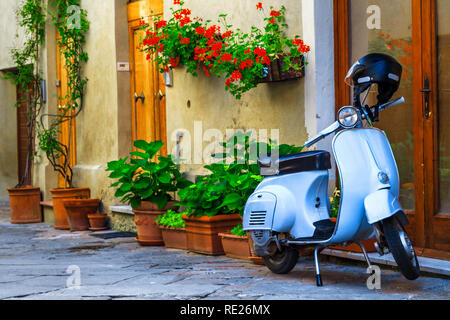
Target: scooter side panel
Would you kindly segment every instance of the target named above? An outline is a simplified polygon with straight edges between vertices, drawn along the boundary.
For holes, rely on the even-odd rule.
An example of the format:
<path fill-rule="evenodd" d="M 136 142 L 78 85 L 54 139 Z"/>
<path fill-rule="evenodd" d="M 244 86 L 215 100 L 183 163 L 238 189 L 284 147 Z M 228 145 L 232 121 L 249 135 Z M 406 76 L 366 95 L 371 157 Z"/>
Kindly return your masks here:
<path fill-rule="evenodd" d="M 337 222 L 337 227 L 330 243 L 336 243 L 345 241 L 349 239 L 362 240 L 370 236 L 373 231 L 373 227 L 369 224 L 365 212 L 364 201 L 366 196 L 378 190 L 388 188 L 398 199 L 399 187 L 398 171 L 392 151 L 388 141 L 384 133 L 377 129 L 353 129 L 342 131 L 337 134 L 333 140 L 333 149 L 341 181 L 341 202 Z M 380 178 L 380 173 L 384 173 L 389 177 L 387 181 Z"/>
<path fill-rule="evenodd" d="M 244 230 L 258 230 L 249 224 L 249 220 L 253 211 L 259 211 L 252 208 L 256 208 L 256 202 L 263 200 L 257 197 L 262 194 L 273 194 L 276 198 L 276 205 L 272 217 L 267 217 L 272 220 L 271 230 L 278 232 L 286 232 L 291 234 L 294 238 L 307 237 L 311 237 L 314 233 L 315 228 L 313 223 L 317 221 L 329 218 L 328 211 L 328 198 L 327 193 L 328 177 L 328 173 L 325 169 L 324 171 L 311 171 L 271 177 L 265 178 L 257 188 L 254 193 L 247 202 L 244 212 Z M 266 229 L 267 223 L 264 227 L 259 230 Z"/>

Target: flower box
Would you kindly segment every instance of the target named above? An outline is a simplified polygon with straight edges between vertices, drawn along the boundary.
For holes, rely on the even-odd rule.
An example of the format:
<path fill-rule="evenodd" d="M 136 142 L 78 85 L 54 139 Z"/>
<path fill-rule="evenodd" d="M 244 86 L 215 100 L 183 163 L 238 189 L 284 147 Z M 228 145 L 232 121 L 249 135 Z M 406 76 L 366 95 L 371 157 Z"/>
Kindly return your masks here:
<path fill-rule="evenodd" d="M 178 249 L 187 250 L 187 242 L 186 229 L 182 228 L 172 228 L 168 227 L 160 226 L 165 247 L 170 248 Z"/>
<path fill-rule="evenodd" d="M 285 71 L 281 71 L 285 64 L 283 58 L 288 54 L 281 54 L 278 58 L 273 60 L 268 67 L 267 76 L 260 81 L 261 83 L 276 82 L 290 80 L 294 80 L 302 78 L 305 74 L 304 67 L 304 59 L 299 57 L 293 58 L 291 59 L 292 63 L 302 66 L 301 70 L 296 70 L 292 68 Z"/>
<path fill-rule="evenodd" d="M 237 236 L 230 233 L 219 233 L 220 238 L 221 236 L 222 243 L 226 256 L 232 258 L 245 260 L 249 260 L 250 254 L 250 250 L 248 237 Z"/>
<path fill-rule="evenodd" d="M 225 253 L 219 233 L 228 232 L 238 224 L 241 223 L 241 217 L 237 214 L 224 214 L 210 217 L 206 216 L 197 217 L 184 215 L 183 218 L 186 223 L 187 249 L 194 252 L 211 255 L 224 255 Z"/>

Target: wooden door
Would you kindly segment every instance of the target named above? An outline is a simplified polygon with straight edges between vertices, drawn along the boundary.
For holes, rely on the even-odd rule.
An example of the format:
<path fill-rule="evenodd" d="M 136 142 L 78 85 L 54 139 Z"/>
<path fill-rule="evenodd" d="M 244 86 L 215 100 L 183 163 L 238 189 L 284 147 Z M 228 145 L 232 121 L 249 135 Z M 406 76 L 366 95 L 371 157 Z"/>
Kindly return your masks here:
<path fill-rule="evenodd" d="M 418 245 L 428 249 L 450 251 L 450 110 L 450 22 L 447 17 L 450 10 L 450 2 L 446 0 L 413 0 L 418 26 L 415 33 L 417 45 L 421 50 L 417 54 L 416 76 L 415 81 L 416 126 L 423 152 L 416 157 L 416 168 L 423 168 L 421 180 L 423 188 L 417 196 L 422 207 L 418 208 L 420 223 L 420 227 L 416 229 L 418 237 Z"/>
<path fill-rule="evenodd" d="M 17 88 L 17 138 L 18 164 L 18 181 L 20 181 L 24 176 L 27 169 L 27 165 L 28 157 L 33 156 L 32 154 L 29 154 L 29 129 L 30 131 L 29 114 L 30 110 L 29 107 L 28 102 L 31 98 L 31 90 L 27 90 L 18 85 Z M 32 171 L 29 167 L 29 173 L 26 180 L 24 182 L 25 185 L 32 185 Z M 29 165 L 33 164 L 30 160 Z"/>
<path fill-rule="evenodd" d="M 403 65 L 403 71 L 401 85 L 395 97 L 402 96 L 406 97 L 406 103 L 386 111 L 379 116 L 381 120 L 376 126 L 386 131 L 397 161 L 401 181 L 400 200 L 411 222 L 407 229 L 419 254 L 449 259 L 450 246 L 450 176 L 450 140 L 448 127 L 450 123 L 449 91 L 450 87 L 448 72 L 450 64 L 450 26 L 444 16 L 450 11 L 448 0 L 335 0 L 336 62 L 336 75 L 342 77 L 352 63 L 370 52 L 383 52 L 395 57 Z M 336 96 L 341 104 L 348 103 L 351 96 L 349 88 L 336 85 Z M 369 103 L 376 101 L 376 91 L 372 91 L 367 99 Z M 336 83 L 344 80 L 336 78 Z"/>
<path fill-rule="evenodd" d="M 57 83 L 58 105 L 58 114 L 62 115 L 67 107 L 69 99 L 68 98 L 69 91 L 68 84 L 67 71 L 65 67 L 65 59 L 58 45 L 57 47 Z M 70 146 L 69 151 L 70 149 L 69 157 L 67 160 L 72 169 L 76 164 L 76 122 L 74 117 L 72 120 L 65 121 L 61 124 L 59 136 L 59 141 L 66 146 Z M 61 188 L 67 187 L 65 177 L 60 174 L 58 176 L 58 187 Z M 61 157 L 59 160 L 61 165 L 64 166 L 65 157 Z M 69 111 L 68 115 L 73 114 L 73 111 Z M 49 121 L 53 120 L 51 117 Z"/>
<path fill-rule="evenodd" d="M 165 87 L 163 77 L 160 73 L 157 65 L 152 59 L 147 60 L 147 54 L 143 52 L 138 48 L 140 40 L 145 35 L 144 31 L 139 30 L 140 26 L 139 22 L 143 18 L 148 24 L 153 24 L 156 16 L 162 16 L 163 12 L 163 1 L 140 0 L 132 2 L 128 4 L 128 16 L 130 51 L 131 96 L 132 110 L 132 140 L 145 140 L 149 142 L 159 140 L 164 141 L 164 146 L 161 150 L 161 155 L 167 155 L 166 118 L 166 108 Z"/>

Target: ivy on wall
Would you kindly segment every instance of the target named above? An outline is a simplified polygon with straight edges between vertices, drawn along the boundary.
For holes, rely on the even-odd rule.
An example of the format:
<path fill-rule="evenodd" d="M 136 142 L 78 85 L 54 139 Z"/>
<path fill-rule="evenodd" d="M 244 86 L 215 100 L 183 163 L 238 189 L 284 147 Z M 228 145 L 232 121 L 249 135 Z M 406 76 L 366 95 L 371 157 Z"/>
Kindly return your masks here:
<path fill-rule="evenodd" d="M 69 188 L 73 187 L 72 176 L 73 172 L 70 163 L 71 146 L 72 120 L 83 110 L 83 98 L 84 92 L 88 79 L 82 75 L 82 65 L 88 61 L 88 55 L 84 50 L 84 45 L 86 41 L 86 34 L 89 29 L 89 22 L 87 16 L 87 11 L 80 7 L 80 0 L 49 0 L 49 4 L 47 12 L 50 19 L 58 33 L 57 45 L 61 55 L 64 59 L 64 64 L 67 74 L 67 92 L 65 96 L 59 97 L 59 105 L 64 106 L 55 114 L 45 114 L 41 116 L 38 135 L 40 148 L 44 151 L 49 161 L 55 170 L 64 177 L 65 183 L 65 187 Z M 61 125 L 66 122 L 68 123 L 68 139 L 69 143 L 65 144 L 59 140 L 59 134 L 61 131 Z M 42 121 L 46 118 L 50 118 L 47 125 Z"/>

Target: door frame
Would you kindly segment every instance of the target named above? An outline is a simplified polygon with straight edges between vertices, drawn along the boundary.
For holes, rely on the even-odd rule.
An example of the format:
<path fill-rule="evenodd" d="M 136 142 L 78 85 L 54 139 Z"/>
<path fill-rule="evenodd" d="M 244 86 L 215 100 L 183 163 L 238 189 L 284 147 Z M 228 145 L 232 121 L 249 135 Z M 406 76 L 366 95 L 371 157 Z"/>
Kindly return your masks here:
<path fill-rule="evenodd" d="M 433 221 L 442 217 L 437 212 L 439 203 L 438 182 L 438 168 L 437 119 L 436 115 L 438 110 L 437 91 L 436 2 L 435 0 L 412 0 L 412 28 L 413 48 L 422 48 L 418 50 L 413 50 L 413 82 L 414 128 L 415 207 L 414 211 L 407 212 L 411 224 L 408 229 L 415 234 L 415 245 L 421 253 L 449 257 L 445 252 L 440 254 L 433 250 L 423 248 L 435 248 L 433 233 Z M 335 92 L 337 108 L 350 103 L 350 88 L 344 85 L 343 80 L 350 66 L 349 56 L 350 40 L 349 34 L 350 28 L 350 13 L 349 0 L 334 0 L 335 62 Z M 424 96 L 421 91 L 423 87 L 423 81 L 424 77 L 428 77 L 431 91 L 430 96 L 430 115 L 427 120 L 424 116 Z"/>

